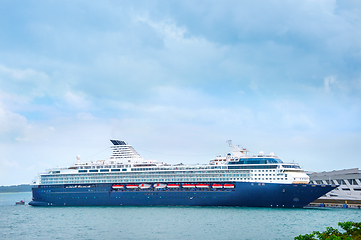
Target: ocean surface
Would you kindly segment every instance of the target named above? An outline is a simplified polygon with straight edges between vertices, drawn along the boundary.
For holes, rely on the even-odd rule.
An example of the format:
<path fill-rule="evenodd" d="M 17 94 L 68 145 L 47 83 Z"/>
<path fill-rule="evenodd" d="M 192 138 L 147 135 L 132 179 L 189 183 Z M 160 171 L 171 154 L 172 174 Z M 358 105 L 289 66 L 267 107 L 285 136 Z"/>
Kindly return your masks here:
<path fill-rule="evenodd" d="M 314 208 L 297 209 L 234 207 L 184 207 L 170 206 L 130 207 L 126 206 L 108 207 L 34 207 L 27 205 L 15 205 L 16 201 L 25 200 L 27 204 L 31 199 L 31 193 L 0 193 L 0 239 L 158 239 L 266 239 L 292 239 L 300 234 L 310 233 L 315 230 L 324 231 L 328 225 L 338 229 L 337 223 L 345 221 L 361 221 L 361 209 Z"/>

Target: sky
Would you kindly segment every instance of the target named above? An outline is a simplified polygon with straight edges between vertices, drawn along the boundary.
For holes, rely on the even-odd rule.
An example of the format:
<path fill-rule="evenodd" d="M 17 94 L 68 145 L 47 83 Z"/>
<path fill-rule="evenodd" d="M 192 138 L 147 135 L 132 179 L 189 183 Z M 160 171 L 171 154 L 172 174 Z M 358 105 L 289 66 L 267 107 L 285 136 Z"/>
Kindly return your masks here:
<path fill-rule="evenodd" d="M 0 0 L 0 185 L 30 183 L 38 173 L 54 167 L 68 166 L 77 161 L 75 156 L 80 155 L 82 161 L 105 159 L 111 154 L 109 139 L 124 140 L 133 146 L 142 157 L 169 163 L 208 163 L 213 157 L 230 152 L 227 140 L 250 150 L 251 155 L 263 150 L 266 154 L 273 152 L 285 162 L 297 162 L 307 171 L 328 171 L 360 167 L 361 133 L 361 2 L 344 0 L 236 1 L 200 1 L 196 0 L 168 1 L 66 1 L 12 1 Z"/>

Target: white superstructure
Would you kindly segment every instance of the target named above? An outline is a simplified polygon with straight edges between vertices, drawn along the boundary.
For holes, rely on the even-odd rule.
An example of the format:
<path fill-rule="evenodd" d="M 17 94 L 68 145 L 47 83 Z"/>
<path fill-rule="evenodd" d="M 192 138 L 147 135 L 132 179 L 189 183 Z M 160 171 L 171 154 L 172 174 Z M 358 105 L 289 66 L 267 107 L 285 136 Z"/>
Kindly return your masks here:
<path fill-rule="evenodd" d="M 34 184 L 39 185 L 74 184 L 111 183 L 117 182 L 130 183 L 159 183 L 166 182 L 170 183 L 197 182 L 217 182 L 230 181 L 239 182 L 308 184 L 309 178 L 297 163 L 284 163 L 272 153 L 266 156 L 263 152 L 255 156 L 247 156 L 247 149 L 241 149 L 232 145 L 230 141 L 228 142 L 232 148 L 232 152 L 224 156 L 220 156 L 211 160 L 209 164 L 186 165 L 180 164 L 173 165 L 162 163 L 152 160 L 144 160 L 134 149 L 134 148 L 123 141 L 115 140 L 110 140 L 114 145 L 111 147 L 113 152 L 109 159 L 92 162 L 79 162 L 68 168 L 58 168 L 52 169 L 45 173 L 39 174 L 39 177 Z"/>

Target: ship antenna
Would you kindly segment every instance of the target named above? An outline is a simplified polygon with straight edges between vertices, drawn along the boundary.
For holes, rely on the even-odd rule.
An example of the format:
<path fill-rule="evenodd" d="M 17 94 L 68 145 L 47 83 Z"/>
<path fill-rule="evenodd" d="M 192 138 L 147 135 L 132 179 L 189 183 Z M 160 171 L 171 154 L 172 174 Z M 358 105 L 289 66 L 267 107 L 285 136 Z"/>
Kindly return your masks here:
<path fill-rule="evenodd" d="M 238 147 L 237 147 L 232 144 L 232 140 L 228 140 L 226 141 L 232 149 L 240 152 L 244 154 L 247 154 L 248 150 L 245 148 L 240 148 L 238 144 Z"/>
<path fill-rule="evenodd" d="M 232 140 L 227 140 L 227 142 L 231 148 L 232 147 L 234 149 L 238 150 L 242 150 L 240 148 L 235 146 L 232 144 Z"/>

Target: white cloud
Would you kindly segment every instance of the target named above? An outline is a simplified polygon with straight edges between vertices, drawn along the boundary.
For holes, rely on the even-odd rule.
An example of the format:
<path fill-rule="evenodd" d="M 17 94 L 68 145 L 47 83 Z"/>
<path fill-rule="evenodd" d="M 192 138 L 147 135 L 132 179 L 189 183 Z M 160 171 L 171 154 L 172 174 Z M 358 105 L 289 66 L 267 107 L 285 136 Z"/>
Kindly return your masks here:
<path fill-rule="evenodd" d="M 163 35 L 164 38 L 169 39 L 169 38 L 174 39 L 184 39 L 184 34 L 187 33 L 187 29 L 183 27 L 178 27 L 173 20 L 169 19 L 163 21 L 157 22 L 151 20 L 148 15 L 148 17 L 147 18 L 141 17 L 138 20 L 147 24 L 156 30 L 159 34 Z"/>
<path fill-rule="evenodd" d="M 11 68 L 5 66 L 0 63 L 0 87 L 14 93 L 20 94 L 27 96 L 33 97 L 38 96 L 44 96 L 49 90 L 48 88 L 50 83 L 49 78 L 47 74 L 41 71 L 37 71 L 30 68 L 23 69 Z"/>
<path fill-rule="evenodd" d="M 8 138 L 13 139 L 17 138 L 15 137 L 23 136 L 27 129 L 31 128 L 31 124 L 28 124 L 27 119 L 19 114 L 11 112 L 11 111 L 0 108 L 0 139 Z"/>
<path fill-rule="evenodd" d="M 333 76 L 328 76 L 330 77 L 326 77 L 324 80 L 324 88 L 326 92 L 330 92 L 331 90 L 331 88 L 334 84 L 335 86 L 336 80 L 337 79 Z"/>
<path fill-rule="evenodd" d="M 26 70 L 18 69 L 14 69 L 8 68 L 3 65 L 0 65 L 0 73 L 3 75 L 7 76 L 16 81 L 21 82 L 31 81 L 35 78 L 36 79 L 43 79 L 47 78 L 46 74 L 39 72 L 37 72 L 32 69 L 24 69 Z"/>
<path fill-rule="evenodd" d="M 55 128 L 51 126 L 46 126 L 46 124 L 34 123 L 30 123 L 25 116 L 15 112 L 2 108 L 0 103 L 0 142 L 10 142 L 17 141 L 21 142 L 28 141 L 33 141 L 39 139 L 45 139 L 51 134 L 55 131 Z"/>
<path fill-rule="evenodd" d="M 91 102 L 84 97 L 83 94 L 77 94 L 70 92 L 66 92 L 64 96 L 64 98 L 66 102 L 70 107 L 78 109 L 88 109 L 91 103 Z"/>
<path fill-rule="evenodd" d="M 96 118 L 89 113 L 88 113 L 81 112 L 77 114 L 77 118 L 80 120 L 89 121 L 91 120 L 95 120 Z"/>
<path fill-rule="evenodd" d="M 296 155 L 307 156 L 301 152 L 313 145 L 311 155 L 317 153 L 317 149 L 337 148 L 332 139 L 346 139 L 344 144 L 359 149 L 361 84 L 359 72 L 360 54 L 360 9 L 356 6 L 339 7 L 344 3 L 332 1 L 298 1 L 282 3 L 276 1 L 250 2 L 229 1 L 225 3 L 217 1 L 205 2 L 193 1 L 169 2 L 162 3 L 130 2 L 86 3 L 87 7 L 61 2 L 43 7 L 29 2 L 22 17 L 27 28 L 14 26 L 4 33 L 7 37 L 2 40 L 0 62 L 0 140 L 12 146 L 4 148 L 3 154 L 21 164 L 32 163 L 24 168 L 35 173 L 49 167 L 72 163 L 78 153 L 84 158 L 107 146 L 109 137 L 124 139 L 137 147 L 160 152 L 196 155 L 200 152 L 224 153 L 228 150 L 225 140 L 233 139 L 236 144 L 244 144 L 256 152 L 260 150 L 290 153 L 296 149 Z M 156 159 L 169 162 L 183 161 L 182 156 L 176 159 L 155 155 Z M 336 150 L 326 158 L 327 166 L 334 166 L 330 159 L 338 159 Z M 36 7 L 42 18 L 34 18 L 31 9 Z M 208 162 L 208 156 L 204 158 L 193 157 L 194 162 Z M 353 138 L 346 135 L 351 131 L 359 135 Z M 79 19 L 79 7 L 84 9 Z M 331 147 L 322 147 L 326 141 Z M 24 151 L 13 155 L 20 148 Z M 259 149 L 266 146 L 271 149 Z"/>

